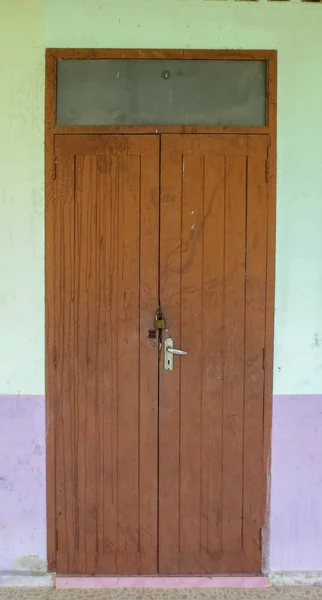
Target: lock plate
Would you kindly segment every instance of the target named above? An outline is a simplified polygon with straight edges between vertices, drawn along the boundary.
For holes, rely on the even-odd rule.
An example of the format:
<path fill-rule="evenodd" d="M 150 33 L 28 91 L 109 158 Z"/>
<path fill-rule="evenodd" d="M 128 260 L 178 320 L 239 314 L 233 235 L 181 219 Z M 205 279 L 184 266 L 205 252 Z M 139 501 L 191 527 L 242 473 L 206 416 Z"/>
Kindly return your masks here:
<path fill-rule="evenodd" d="M 147 337 L 150 339 L 156 339 L 157 337 L 157 330 L 155 329 L 149 329 L 147 332 Z"/>
<path fill-rule="evenodd" d="M 173 339 L 171 338 L 166 338 L 164 341 L 164 369 L 167 370 L 173 370 L 173 354 L 172 354 L 167 350 L 169 349 L 173 349 Z"/>

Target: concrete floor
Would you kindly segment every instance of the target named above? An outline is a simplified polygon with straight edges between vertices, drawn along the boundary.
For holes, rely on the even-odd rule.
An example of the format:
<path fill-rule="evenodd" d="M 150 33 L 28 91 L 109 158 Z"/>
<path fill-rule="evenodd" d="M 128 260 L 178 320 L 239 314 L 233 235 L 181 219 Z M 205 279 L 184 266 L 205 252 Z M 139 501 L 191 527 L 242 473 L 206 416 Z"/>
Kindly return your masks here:
<path fill-rule="evenodd" d="M 221 589 L 168 590 L 134 589 L 103 589 L 97 590 L 91 589 L 57 590 L 53 588 L 40 588 L 34 589 L 18 587 L 0 587 L 0 600 L 122 600 L 296 600 L 300 599 L 315 600 L 322 600 L 322 585 L 303 586 L 292 587 L 290 586 L 276 587 L 271 587 L 264 589 Z"/>

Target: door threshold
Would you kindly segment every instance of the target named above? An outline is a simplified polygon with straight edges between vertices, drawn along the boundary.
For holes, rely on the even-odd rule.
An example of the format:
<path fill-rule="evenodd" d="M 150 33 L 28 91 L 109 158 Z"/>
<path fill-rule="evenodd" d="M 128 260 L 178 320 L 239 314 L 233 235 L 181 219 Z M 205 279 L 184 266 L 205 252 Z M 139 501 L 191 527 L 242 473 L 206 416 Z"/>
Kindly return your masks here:
<path fill-rule="evenodd" d="M 148 588 L 153 589 L 212 588 L 264 588 L 269 587 L 269 580 L 267 576 L 242 576 L 175 576 L 171 577 L 167 576 L 114 576 L 104 577 L 100 576 L 94 577 L 82 577 L 76 576 L 72 577 L 56 576 L 56 588 L 61 589 L 68 589 L 91 588 L 99 589 L 106 588 Z"/>

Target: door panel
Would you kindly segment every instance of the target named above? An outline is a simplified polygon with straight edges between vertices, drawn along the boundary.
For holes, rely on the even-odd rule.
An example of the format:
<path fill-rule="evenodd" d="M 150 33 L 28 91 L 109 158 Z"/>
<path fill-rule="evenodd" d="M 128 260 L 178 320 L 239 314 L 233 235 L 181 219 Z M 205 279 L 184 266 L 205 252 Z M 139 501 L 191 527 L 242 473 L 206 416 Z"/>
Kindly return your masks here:
<path fill-rule="evenodd" d="M 53 199 L 47 216 L 50 254 L 47 258 L 47 307 L 48 381 L 51 401 L 55 407 L 56 456 L 57 572 L 63 574 L 199 574 L 257 572 L 261 570 L 260 540 L 263 486 L 263 409 L 267 232 L 266 135 L 189 135 L 161 135 L 150 135 L 60 135 L 55 137 L 56 173 Z M 147 336 L 160 301 L 167 328 L 159 338 L 173 337 L 175 347 L 187 350 L 188 356 L 174 356 L 174 371 L 165 371 L 156 339 Z"/>
<path fill-rule="evenodd" d="M 55 365 L 54 400 L 56 408 L 56 484 L 58 549 L 57 558 L 57 572 L 73 574 L 157 573 L 157 493 L 158 351 L 157 340 L 149 339 L 146 335 L 158 303 L 159 155 L 159 140 L 157 136 L 56 136 L 57 171 L 53 213 L 53 244 L 56 254 L 52 276 L 55 293 L 49 300 L 56 304 L 48 309 L 54 320 L 49 322 Z"/>
<path fill-rule="evenodd" d="M 174 357 L 174 371 L 160 370 L 159 455 L 159 569 L 161 573 L 224 573 L 260 571 L 260 534 L 263 486 L 262 473 L 263 385 L 264 381 L 263 360 L 265 316 L 267 193 L 265 177 L 267 141 L 265 136 L 164 135 L 162 139 L 161 164 L 160 279 L 161 304 L 167 323 L 166 335 L 174 339 L 174 347 L 189 351 L 186 357 Z"/>

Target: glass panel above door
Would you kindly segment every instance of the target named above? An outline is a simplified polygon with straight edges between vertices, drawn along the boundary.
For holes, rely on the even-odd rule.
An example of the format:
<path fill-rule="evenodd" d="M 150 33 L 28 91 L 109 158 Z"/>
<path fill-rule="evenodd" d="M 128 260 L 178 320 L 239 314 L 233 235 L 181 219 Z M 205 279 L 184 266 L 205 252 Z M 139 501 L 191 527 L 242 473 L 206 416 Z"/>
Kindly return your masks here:
<path fill-rule="evenodd" d="M 266 62 L 259 60 L 173 60 L 147 59 L 84 59 L 74 60 L 58 59 L 57 64 L 57 125 L 137 125 L 266 126 Z"/>

